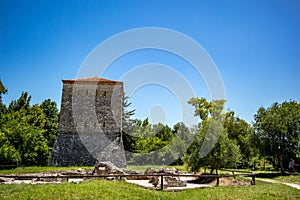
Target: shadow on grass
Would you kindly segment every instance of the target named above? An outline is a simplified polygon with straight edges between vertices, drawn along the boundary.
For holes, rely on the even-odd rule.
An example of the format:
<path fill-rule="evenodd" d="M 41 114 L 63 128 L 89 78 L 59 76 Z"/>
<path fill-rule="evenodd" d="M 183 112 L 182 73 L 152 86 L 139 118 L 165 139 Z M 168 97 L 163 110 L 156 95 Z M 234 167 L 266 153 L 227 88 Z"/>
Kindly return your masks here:
<path fill-rule="evenodd" d="M 254 175 L 258 178 L 271 178 L 269 179 L 275 178 L 281 176 L 287 176 L 291 175 L 287 173 L 282 173 L 279 172 L 275 173 L 258 173 Z"/>
<path fill-rule="evenodd" d="M 198 177 L 198 178 L 194 180 L 190 180 L 186 181 L 189 183 L 204 184 L 209 184 L 215 181 L 216 179 L 217 181 L 217 178 L 211 177 Z"/>

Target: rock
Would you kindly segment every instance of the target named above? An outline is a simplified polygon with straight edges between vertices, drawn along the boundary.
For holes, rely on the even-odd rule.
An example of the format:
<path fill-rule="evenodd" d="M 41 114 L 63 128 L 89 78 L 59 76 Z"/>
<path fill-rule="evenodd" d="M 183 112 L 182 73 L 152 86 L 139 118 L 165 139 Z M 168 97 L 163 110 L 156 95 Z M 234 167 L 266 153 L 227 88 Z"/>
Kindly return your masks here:
<path fill-rule="evenodd" d="M 153 168 L 147 168 L 144 173 L 145 174 L 157 174 L 158 172 L 159 171 Z"/>
<path fill-rule="evenodd" d="M 165 178 L 164 176 L 164 180 L 166 183 L 167 187 L 185 187 L 187 186 L 187 182 L 182 180 L 181 181 L 179 177 L 174 177 L 166 176 Z"/>
<path fill-rule="evenodd" d="M 1 183 L 5 183 L 9 182 L 10 183 L 15 181 L 15 179 L 14 178 L 10 178 L 0 177 L 0 185 Z"/>
<path fill-rule="evenodd" d="M 114 164 L 109 161 L 107 162 L 98 162 L 95 166 L 93 172 L 94 174 L 101 175 L 118 174 L 125 174 L 125 172 L 114 165 Z"/>
<path fill-rule="evenodd" d="M 78 184 L 82 181 L 84 180 L 82 179 L 78 179 L 72 178 L 74 179 L 69 179 L 68 182 Z"/>
<path fill-rule="evenodd" d="M 122 170 L 127 174 L 133 175 L 136 174 L 142 174 L 140 172 L 133 170 Z"/>
<path fill-rule="evenodd" d="M 133 175 L 131 176 L 127 176 L 126 179 L 129 180 L 145 180 L 149 178 L 146 176 L 142 176 L 142 173 L 138 172 L 139 171 L 129 170 L 124 170 L 124 173 L 129 175 Z M 134 176 L 135 175 L 137 176 Z"/>
<path fill-rule="evenodd" d="M 158 173 L 171 174 L 178 174 L 178 169 L 176 168 L 161 168 Z"/>
<path fill-rule="evenodd" d="M 164 180 L 163 179 L 164 188 L 171 187 L 186 187 L 187 183 L 186 181 L 180 180 L 180 178 L 178 177 L 173 177 L 179 174 L 178 169 L 176 168 L 162 168 L 159 170 L 157 170 L 152 168 L 148 168 L 145 170 L 145 174 L 149 175 L 152 174 L 158 174 L 171 175 L 169 176 L 163 176 Z M 160 182 L 161 184 L 160 177 L 154 176 L 148 176 L 149 180 L 149 183 L 152 183 L 155 188 L 159 188 L 161 187 Z"/>
<path fill-rule="evenodd" d="M 149 183 L 152 183 L 155 188 L 159 185 L 159 180 L 157 176 L 152 176 L 149 181 Z"/>

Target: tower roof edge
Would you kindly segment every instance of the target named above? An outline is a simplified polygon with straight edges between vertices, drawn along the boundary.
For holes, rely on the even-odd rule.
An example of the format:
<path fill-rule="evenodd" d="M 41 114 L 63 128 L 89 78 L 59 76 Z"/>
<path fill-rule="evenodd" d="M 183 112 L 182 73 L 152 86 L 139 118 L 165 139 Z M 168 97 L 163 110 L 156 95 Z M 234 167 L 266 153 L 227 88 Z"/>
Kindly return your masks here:
<path fill-rule="evenodd" d="M 123 82 L 119 81 L 111 80 L 98 77 L 92 77 L 88 78 L 84 78 L 74 79 L 66 80 L 62 80 L 63 83 L 72 83 L 70 84 L 77 83 L 101 83 L 118 84 L 123 84 Z"/>

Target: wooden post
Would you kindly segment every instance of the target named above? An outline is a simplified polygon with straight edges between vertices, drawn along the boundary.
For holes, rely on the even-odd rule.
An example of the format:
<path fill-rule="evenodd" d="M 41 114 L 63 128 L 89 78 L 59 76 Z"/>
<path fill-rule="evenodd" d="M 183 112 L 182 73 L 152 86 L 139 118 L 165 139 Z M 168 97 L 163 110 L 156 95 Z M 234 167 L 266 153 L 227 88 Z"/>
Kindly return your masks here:
<path fill-rule="evenodd" d="M 255 185 L 255 175 L 252 171 L 252 185 Z"/>
<path fill-rule="evenodd" d="M 218 170 L 216 168 L 217 181 L 217 186 L 219 186 L 219 179 Z"/>
<path fill-rule="evenodd" d="M 161 175 L 161 190 L 165 189 L 163 187 L 163 175 Z"/>

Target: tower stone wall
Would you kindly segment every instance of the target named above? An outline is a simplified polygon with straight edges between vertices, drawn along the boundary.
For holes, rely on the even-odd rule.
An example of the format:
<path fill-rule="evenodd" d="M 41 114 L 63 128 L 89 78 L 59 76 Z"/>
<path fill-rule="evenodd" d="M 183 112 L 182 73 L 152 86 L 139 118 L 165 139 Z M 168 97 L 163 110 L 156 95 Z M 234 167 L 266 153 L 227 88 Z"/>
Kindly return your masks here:
<path fill-rule="evenodd" d="M 96 78 L 89 78 L 73 80 L 63 80 L 63 86 L 61 107 L 59 125 L 57 137 L 52 153 L 49 165 L 54 166 L 69 166 L 73 165 L 84 166 L 93 165 L 98 161 L 110 161 L 119 167 L 125 167 L 126 163 L 122 139 L 122 126 L 123 92 L 123 83 L 95 77 Z"/>

